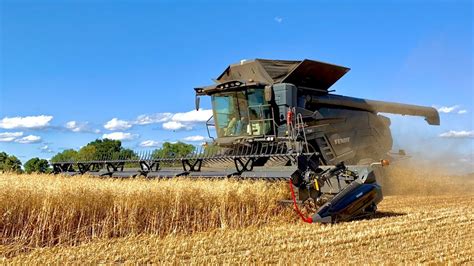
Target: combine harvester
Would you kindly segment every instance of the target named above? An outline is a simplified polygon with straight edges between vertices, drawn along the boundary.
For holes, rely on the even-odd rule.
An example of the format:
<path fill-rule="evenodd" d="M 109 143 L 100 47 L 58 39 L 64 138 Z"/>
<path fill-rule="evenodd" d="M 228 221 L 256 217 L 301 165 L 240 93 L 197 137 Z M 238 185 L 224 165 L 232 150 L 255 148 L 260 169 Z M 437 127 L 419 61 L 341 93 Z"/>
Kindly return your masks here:
<path fill-rule="evenodd" d="M 206 123 L 208 134 L 211 126 L 215 128 L 217 136 L 210 145 L 185 157 L 176 157 L 171 154 L 162 158 L 154 158 L 151 153 L 136 154 L 131 158 L 118 158 L 113 155 L 88 161 L 52 162 L 55 173 L 82 174 L 122 177 L 142 175 L 148 177 L 173 177 L 178 176 L 201 177 L 230 177 L 289 181 L 295 208 L 304 221 L 330 223 L 370 216 L 375 213 L 377 204 L 382 200 L 381 186 L 376 181 L 375 167 L 388 164 L 392 142 L 390 128 L 390 119 L 377 113 L 388 113 L 423 117 L 431 125 L 440 125 L 439 114 L 434 108 L 356 98 L 332 94 L 329 88 L 347 72 L 350 68 L 310 60 L 296 61 L 255 59 L 231 65 L 218 77 L 215 84 L 206 87 L 196 88 L 196 110 L 199 110 L 200 96 L 211 96 L 213 115 Z M 298 209 L 298 205 L 313 213 L 313 217 L 307 217 Z"/>

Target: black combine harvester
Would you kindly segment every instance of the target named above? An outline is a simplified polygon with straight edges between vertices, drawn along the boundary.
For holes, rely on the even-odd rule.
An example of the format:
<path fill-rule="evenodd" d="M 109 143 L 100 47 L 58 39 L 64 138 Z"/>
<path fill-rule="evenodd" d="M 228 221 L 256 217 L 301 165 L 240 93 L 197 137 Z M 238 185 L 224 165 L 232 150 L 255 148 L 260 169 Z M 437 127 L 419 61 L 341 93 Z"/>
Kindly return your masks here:
<path fill-rule="evenodd" d="M 186 176 L 191 177 L 229 177 L 289 181 L 295 208 L 305 222 L 321 222 L 325 223 L 350 220 L 374 215 L 377 205 L 382 199 L 381 188 L 376 179 L 375 167 L 388 164 L 392 143 L 390 119 L 378 113 L 388 113 L 423 117 L 431 125 L 439 125 L 439 115 L 434 108 L 356 98 L 332 94 L 329 88 L 347 72 L 350 68 L 309 60 L 298 61 L 257 59 L 229 65 L 212 86 L 195 88 L 197 111 L 201 96 L 211 96 L 213 115 L 206 123 L 209 135 L 214 142 L 184 157 L 176 157 L 171 154 L 162 158 L 153 157 L 151 153 L 134 154 L 132 158 L 121 158 L 114 155 L 87 161 L 52 162 L 55 173 L 82 174 L 121 177 L 137 176 L 156 177 Z M 306 217 L 297 207 L 302 205 L 309 213 L 314 213 L 313 217 Z M 215 127 L 217 138 L 212 138 L 210 134 L 210 127 Z"/>

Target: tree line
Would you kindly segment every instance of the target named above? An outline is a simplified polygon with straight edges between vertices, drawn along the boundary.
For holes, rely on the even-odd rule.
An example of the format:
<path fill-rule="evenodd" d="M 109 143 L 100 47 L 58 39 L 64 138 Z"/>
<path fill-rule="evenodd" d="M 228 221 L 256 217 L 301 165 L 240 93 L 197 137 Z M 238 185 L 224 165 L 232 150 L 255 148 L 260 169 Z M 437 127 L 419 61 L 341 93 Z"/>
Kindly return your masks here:
<path fill-rule="evenodd" d="M 133 150 L 122 147 L 122 143 L 118 140 L 102 139 L 97 139 L 89 143 L 78 150 L 68 149 L 58 153 L 51 158 L 51 162 L 68 162 L 77 161 L 100 160 L 123 159 L 138 159 L 138 155 Z M 49 161 L 47 160 L 36 157 L 29 160 L 23 165 L 19 159 L 13 155 L 10 155 L 4 152 L 0 152 L 0 172 L 31 173 L 50 173 L 52 170 Z M 174 157 L 174 156 L 181 157 L 185 156 L 195 151 L 195 146 L 181 142 L 174 143 L 164 142 L 161 148 L 154 150 L 151 154 L 151 158 Z"/>
<path fill-rule="evenodd" d="M 31 173 L 35 172 L 44 173 L 50 173 L 51 169 L 48 161 L 44 159 L 41 159 L 37 157 L 28 160 L 22 168 L 22 163 L 16 156 L 7 154 L 6 152 L 0 152 L 0 172 L 5 172 L 24 173 L 22 172 Z"/>

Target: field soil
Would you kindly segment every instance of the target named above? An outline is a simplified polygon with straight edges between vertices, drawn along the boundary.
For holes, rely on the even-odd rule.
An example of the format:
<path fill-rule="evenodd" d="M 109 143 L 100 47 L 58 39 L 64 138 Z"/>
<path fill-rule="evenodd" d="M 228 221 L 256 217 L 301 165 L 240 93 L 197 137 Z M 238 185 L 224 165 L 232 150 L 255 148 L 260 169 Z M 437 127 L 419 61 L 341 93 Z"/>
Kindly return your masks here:
<path fill-rule="evenodd" d="M 278 200 L 288 196 L 286 185 L 277 183 L 192 180 L 181 179 L 170 181 L 127 180 L 121 181 L 86 177 L 76 178 L 41 175 L 0 175 L 0 200 L 1 230 L 0 263 L 29 264 L 61 263 L 220 263 L 340 263 L 470 263 L 474 263 L 474 179 L 470 176 L 434 175 L 432 168 L 425 171 L 394 168 L 389 171 L 391 180 L 384 180 L 385 197 L 375 218 L 329 225 L 307 224 L 300 221 L 290 208 L 279 205 Z"/>

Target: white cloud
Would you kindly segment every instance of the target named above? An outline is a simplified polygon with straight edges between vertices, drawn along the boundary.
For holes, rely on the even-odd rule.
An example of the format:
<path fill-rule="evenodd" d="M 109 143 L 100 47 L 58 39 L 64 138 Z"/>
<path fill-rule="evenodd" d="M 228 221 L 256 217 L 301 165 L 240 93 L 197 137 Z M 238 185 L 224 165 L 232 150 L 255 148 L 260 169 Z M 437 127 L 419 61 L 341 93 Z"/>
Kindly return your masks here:
<path fill-rule="evenodd" d="M 186 137 L 183 139 L 184 141 L 195 142 L 201 142 L 205 140 L 206 138 L 203 136 L 198 135 L 194 136 L 190 136 Z"/>
<path fill-rule="evenodd" d="M 2 132 L 4 133 L 0 133 L 0 142 L 12 142 L 19 137 L 23 136 L 23 132 Z"/>
<path fill-rule="evenodd" d="M 54 151 L 47 145 L 45 145 L 39 148 L 42 153 L 54 153 Z"/>
<path fill-rule="evenodd" d="M 432 106 L 437 109 L 438 112 L 443 113 L 451 113 L 457 110 L 461 106 L 457 105 L 452 105 L 454 106 L 440 106 L 442 107 Z"/>
<path fill-rule="evenodd" d="M 95 133 L 97 134 L 101 132 L 99 131 L 101 130 L 97 129 L 94 130 L 89 127 L 89 123 L 87 122 L 80 122 L 74 121 L 70 121 L 65 124 L 65 128 L 73 132 L 78 132 Z"/>
<path fill-rule="evenodd" d="M 212 115 L 212 110 L 203 109 L 199 109 L 199 111 L 195 110 L 189 111 L 190 112 L 178 113 L 174 114 L 171 119 L 172 121 L 181 122 L 206 122 Z"/>
<path fill-rule="evenodd" d="M 65 128 L 70 131 L 73 132 L 77 133 L 81 132 L 86 133 L 92 133 L 99 134 L 101 131 L 98 129 L 93 129 L 90 127 L 88 122 L 80 122 L 72 120 L 73 121 L 70 121 L 65 124 Z"/>
<path fill-rule="evenodd" d="M 50 121 L 53 119 L 53 116 L 41 115 L 37 116 L 15 117 L 6 117 L 0 120 L 0 128 L 8 129 L 25 128 L 43 128 L 48 126 Z"/>
<path fill-rule="evenodd" d="M 439 113 L 444 113 L 448 114 L 449 113 L 466 114 L 468 111 L 465 109 L 460 109 L 461 106 L 459 105 L 447 106 L 443 106 L 439 107 L 434 105 L 433 107 L 436 108 Z"/>
<path fill-rule="evenodd" d="M 145 125 L 159 123 L 165 122 L 170 120 L 173 114 L 171 113 L 159 113 L 155 114 L 147 115 L 142 115 L 138 116 L 136 120 L 132 123 L 140 125 Z"/>
<path fill-rule="evenodd" d="M 277 23 L 281 23 L 283 20 L 283 18 L 277 16 L 277 17 L 274 18 L 274 19 Z"/>
<path fill-rule="evenodd" d="M 104 125 L 104 128 L 110 130 L 125 130 L 131 128 L 132 126 L 130 122 L 124 120 L 120 120 L 116 118 L 113 118 Z"/>
<path fill-rule="evenodd" d="M 146 141 L 142 141 L 139 145 L 139 146 L 144 147 L 158 147 L 161 143 L 162 142 L 151 140 L 144 140 Z"/>
<path fill-rule="evenodd" d="M 2 132 L 4 133 L 0 133 L 0 142 L 15 142 L 19 143 L 24 144 L 38 143 L 42 141 L 41 137 L 33 135 L 30 135 L 23 137 L 23 132 Z"/>
<path fill-rule="evenodd" d="M 78 125 L 80 124 L 76 121 L 70 121 L 66 123 L 65 127 L 70 130 L 74 132 L 80 132 L 82 130 L 83 126 L 84 125 Z"/>
<path fill-rule="evenodd" d="M 106 123 L 103 127 L 109 130 L 125 130 L 130 128 L 134 125 L 145 125 L 163 123 L 162 126 L 164 129 L 169 130 L 192 129 L 193 125 L 196 123 L 206 122 L 212 115 L 212 110 L 208 109 L 201 109 L 198 111 L 194 110 L 187 112 L 171 113 L 167 112 L 165 113 L 147 114 L 139 115 L 136 119 L 132 121 L 120 120 L 118 118 L 114 118 Z"/>
<path fill-rule="evenodd" d="M 451 130 L 449 131 L 441 134 L 438 136 L 445 138 L 474 138 L 474 131 L 457 131 Z"/>
<path fill-rule="evenodd" d="M 33 135 L 29 135 L 15 140 L 15 142 L 23 144 L 27 144 L 38 143 L 42 141 L 41 137 Z"/>
<path fill-rule="evenodd" d="M 187 112 L 175 113 L 170 117 L 170 121 L 163 123 L 163 128 L 167 130 L 177 130 L 184 129 L 189 130 L 193 128 L 193 124 L 206 122 L 212 115 L 212 110 L 208 109 L 198 109 L 200 111 L 194 110 Z"/>
<path fill-rule="evenodd" d="M 105 139 L 119 140 L 123 141 L 132 140 L 138 137 L 138 135 L 136 134 L 121 132 L 111 132 L 113 133 L 103 134 L 102 138 Z"/>
<path fill-rule="evenodd" d="M 170 121 L 162 124 L 163 128 L 167 130 L 175 130 L 188 129 L 186 130 L 192 129 L 192 126 L 184 124 L 180 122 L 172 121 Z"/>

